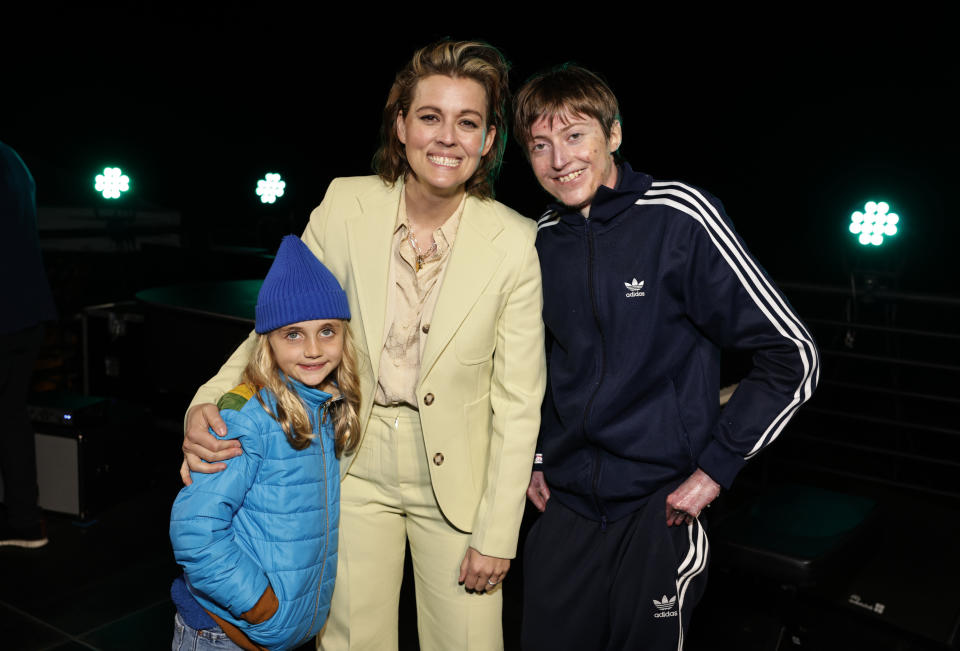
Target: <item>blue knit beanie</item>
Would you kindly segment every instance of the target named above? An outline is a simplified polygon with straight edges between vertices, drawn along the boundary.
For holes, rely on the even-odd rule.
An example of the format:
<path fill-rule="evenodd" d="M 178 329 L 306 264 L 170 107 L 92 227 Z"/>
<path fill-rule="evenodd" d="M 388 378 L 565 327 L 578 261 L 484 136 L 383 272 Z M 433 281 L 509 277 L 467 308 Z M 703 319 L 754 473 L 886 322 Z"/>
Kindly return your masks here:
<path fill-rule="evenodd" d="M 262 334 L 283 326 L 302 321 L 321 319 L 350 319 L 350 313 L 346 294 L 333 274 L 321 263 L 298 236 L 288 235 L 283 238 L 273 263 L 261 287 L 257 300 L 255 329 L 257 333 Z"/>

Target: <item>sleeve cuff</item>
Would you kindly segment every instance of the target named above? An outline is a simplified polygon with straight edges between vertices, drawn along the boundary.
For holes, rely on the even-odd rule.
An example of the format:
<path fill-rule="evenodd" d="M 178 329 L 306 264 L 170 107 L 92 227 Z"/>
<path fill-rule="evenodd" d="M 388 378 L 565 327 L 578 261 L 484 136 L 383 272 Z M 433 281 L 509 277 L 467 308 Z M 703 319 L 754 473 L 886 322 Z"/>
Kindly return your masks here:
<path fill-rule="evenodd" d="M 714 439 L 709 444 L 701 454 L 697 461 L 698 466 L 725 489 L 729 490 L 736 476 L 746 463 L 744 458 L 739 454 L 728 449 Z"/>
<path fill-rule="evenodd" d="M 243 601 L 231 604 L 228 609 L 231 615 L 238 619 L 243 619 L 243 614 L 255 608 L 270 585 L 266 574 L 258 568 L 253 571 L 254 575 L 246 585 L 253 585 L 248 591 L 249 597 Z M 245 583 L 241 580 L 236 582 L 239 587 Z"/>
<path fill-rule="evenodd" d="M 262 623 L 274 615 L 278 609 L 279 605 L 278 599 L 269 583 L 267 587 L 255 605 L 250 610 L 246 611 L 242 614 L 243 619 L 251 624 L 258 624 Z"/>

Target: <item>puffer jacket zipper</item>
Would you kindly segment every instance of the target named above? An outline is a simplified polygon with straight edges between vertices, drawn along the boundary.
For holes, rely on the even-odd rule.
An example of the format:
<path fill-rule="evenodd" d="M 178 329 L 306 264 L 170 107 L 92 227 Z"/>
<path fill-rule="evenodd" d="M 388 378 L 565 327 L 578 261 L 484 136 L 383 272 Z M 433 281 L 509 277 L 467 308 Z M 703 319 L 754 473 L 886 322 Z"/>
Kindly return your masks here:
<path fill-rule="evenodd" d="M 322 430 L 324 419 L 328 418 L 330 410 L 333 404 L 342 399 L 342 395 L 337 397 L 329 399 L 317 408 L 316 415 L 316 432 L 320 440 L 320 446 L 322 458 L 324 502 L 326 502 L 329 489 L 327 472 L 326 453 Z M 308 631 L 312 631 L 319 609 L 319 602 L 328 555 L 330 526 L 329 519 L 329 503 L 324 509 L 325 522 L 324 547 L 322 556 L 321 573 L 317 584 L 314 613 Z M 303 641 L 306 642 L 308 638 Z"/>

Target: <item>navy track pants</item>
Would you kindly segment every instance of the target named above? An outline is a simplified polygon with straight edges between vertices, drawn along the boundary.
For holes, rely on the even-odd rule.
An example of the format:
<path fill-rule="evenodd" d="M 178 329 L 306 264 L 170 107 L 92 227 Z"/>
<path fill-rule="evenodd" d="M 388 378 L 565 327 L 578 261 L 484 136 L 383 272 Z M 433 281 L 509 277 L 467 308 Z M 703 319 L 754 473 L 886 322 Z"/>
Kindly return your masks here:
<path fill-rule="evenodd" d="M 523 651 L 606 650 L 682 651 L 692 612 L 705 590 L 709 549 L 705 528 L 696 520 L 690 525 L 667 527 L 665 519 L 665 499 L 676 486 L 672 484 L 655 493 L 643 508 L 602 528 L 600 523 L 580 516 L 553 497 L 528 534 L 523 555 L 524 595 L 522 642 Z"/>

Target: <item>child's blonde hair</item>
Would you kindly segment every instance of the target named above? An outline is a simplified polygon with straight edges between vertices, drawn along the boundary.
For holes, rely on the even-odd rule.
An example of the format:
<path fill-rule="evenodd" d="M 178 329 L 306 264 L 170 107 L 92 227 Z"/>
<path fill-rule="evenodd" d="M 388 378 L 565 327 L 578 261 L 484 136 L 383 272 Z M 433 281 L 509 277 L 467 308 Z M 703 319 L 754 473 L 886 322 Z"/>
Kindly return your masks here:
<path fill-rule="evenodd" d="M 273 355 L 268 333 L 260 333 L 258 337 L 257 347 L 242 375 L 242 381 L 250 387 L 265 411 L 275 419 L 283 430 L 290 445 L 298 451 L 306 448 L 314 437 L 306 407 L 287 377 L 282 375 Z M 339 366 L 333 370 L 333 377 L 342 398 L 329 401 L 321 412 L 319 425 L 326 419 L 332 417 L 336 457 L 353 452 L 358 444 L 360 431 L 359 416 L 360 390 L 350 328 L 347 321 L 343 321 L 343 354 Z M 272 413 L 257 391 L 265 387 L 276 397 L 276 413 Z"/>

